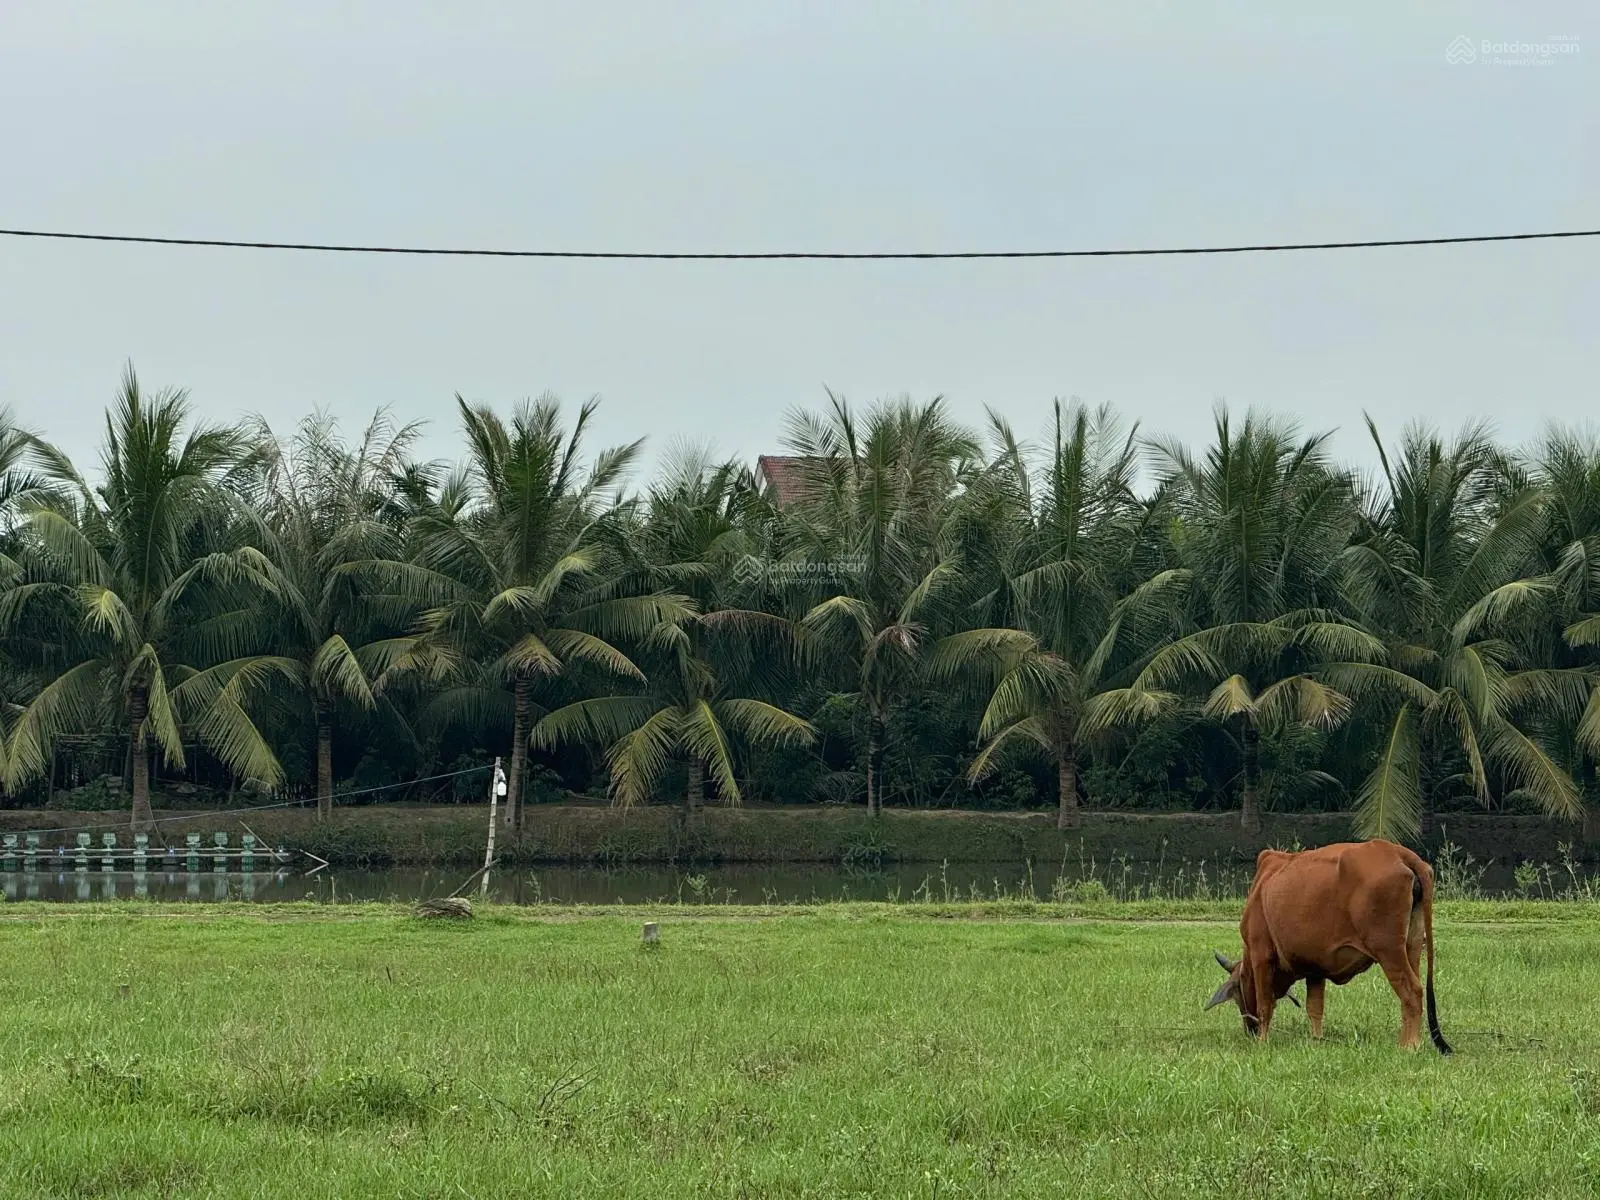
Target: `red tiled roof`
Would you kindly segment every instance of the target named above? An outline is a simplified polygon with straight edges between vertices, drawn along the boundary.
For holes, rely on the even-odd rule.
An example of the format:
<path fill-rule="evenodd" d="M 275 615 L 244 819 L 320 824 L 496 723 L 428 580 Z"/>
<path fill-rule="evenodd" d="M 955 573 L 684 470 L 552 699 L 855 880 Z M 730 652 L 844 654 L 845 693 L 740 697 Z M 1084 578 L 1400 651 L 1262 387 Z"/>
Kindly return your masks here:
<path fill-rule="evenodd" d="M 805 478 L 807 458 L 793 456 L 759 455 L 757 461 L 758 472 L 773 488 L 780 506 L 794 503 L 803 498 L 806 482 Z"/>

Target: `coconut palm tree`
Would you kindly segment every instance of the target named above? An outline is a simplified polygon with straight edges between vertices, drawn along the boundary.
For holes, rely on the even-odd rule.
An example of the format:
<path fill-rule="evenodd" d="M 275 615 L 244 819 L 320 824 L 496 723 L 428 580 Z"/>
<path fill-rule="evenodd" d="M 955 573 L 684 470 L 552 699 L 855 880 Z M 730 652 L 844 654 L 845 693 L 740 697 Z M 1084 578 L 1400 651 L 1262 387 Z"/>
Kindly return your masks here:
<path fill-rule="evenodd" d="M 1600 646 L 1600 440 L 1591 432 L 1552 425 L 1507 471 L 1519 484 L 1538 486 L 1544 500 L 1544 531 L 1531 573 L 1543 586 L 1508 632 L 1521 663 L 1561 672 L 1562 686 L 1525 690 L 1526 703 L 1518 709 L 1518 724 L 1546 748 L 1577 786 L 1584 813 L 1584 841 L 1600 837 L 1600 805 L 1594 802 L 1600 746 L 1600 659 L 1595 658 L 1595 646 Z"/>
<path fill-rule="evenodd" d="M 22 530 L 27 571 L 0 603 L 0 628 L 11 628 L 39 609 L 59 619 L 64 666 L 15 717 L 5 760 L 6 783 L 13 788 L 43 771 L 55 735 L 98 726 L 107 709 L 128 734 L 132 767 L 132 827 L 139 832 L 151 827 L 148 772 L 152 743 L 173 766 L 182 766 L 185 726 L 239 777 L 275 787 L 282 768 L 246 709 L 251 691 L 274 675 L 295 678 L 294 662 L 250 652 L 247 643 L 259 597 L 272 589 L 261 553 L 230 540 L 237 529 L 238 506 L 228 489 L 248 466 L 239 435 L 213 426 L 183 431 L 189 417 L 186 393 L 176 390 L 145 396 L 130 364 L 108 418 L 101 487 L 91 489 L 61 453 L 39 446 L 44 471 L 66 494 L 65 500 L 27 505 Z"/>
<path fill-rule="evenodd" d="M 812 666 L 827 671 L 864 710 L 866 721 L 866 798 L 869 815 L 880 815 L 885 787 L 883 767 L 889 719 L 899 703 L 931 670 L 944 677 L 971 663 L 1030 643 L 1028 635 L 1009 627 L 965 630 L 959 643 L 944 639 L 960 628 L 952 616 L 963 586 L 959 538 L 962 527 L 960 486 L 985 473 L 977 440 L 949 420 L 941 396 L 920 407 L 907 399 L 877 404 L 860 420 L 845 401 L 829 392 L 831 407 L 826 417 L 792 412 L 787 440 L 799 460 L 803 496 L 791 511 L 791 565 L 827 565 L 824 572 L 801 570 L 792 575 L 794 593 L 810 600 L 800 622 Z"/>
<path fill-rule="evenodd" d="M 1600 645 L 1600 440 L 1591 432 L 1552 427 L 1532 451 L 1529 475 L 1545 495 L 1545 529 L 1539 567 L 1550 588 L 1544 599 L 1546 618 L 1531 623 L 1532 639 L 1524 639 L 1524 660 L 1569 668 L 1600 668 L 1594 652 Z M 1570 770 L 1584 798 L 1584 835 L 1587 841 L 1600 838 L 1600 805 L 1595 804 L 1596 762 L 1600 757 L 1600 686 L 1589 686 L 1581 715 L 1574 721 L 1549 712 L 1546 723 L 1556 732 L 1562 762 Z"/>
<path fill-rule="evenodd" d="M 421 607 L 421 597 L 363 590 L 346 564 L 404 558 L 408 492 L 415 491 L 418 466 L 407 457 L 421 426 L 415 422 L 397 428 L 384 408 L 377 411 L 354 448 L 345 444 L 330 416 L 320 412 L 305 418 L 284 445 L 259 418 L 253 440 L 261 449 L 259 541 L 268 561 L 264 572 L 272 582 L 272 602 L 261 609 L 263 640 L 300 665 L 301 699 L 315 731 L 315 768 L 319 820 L 332 811 L 334 731 L 341 710 L 370 712 L 387 703 L 383 688 L 393 672 L 408 668 L 413 639 L 401 635 Z"/>
<path fill-rule="evenodd" d="M 40 441 L 36 433 L 17 424 L 10 406 L 0 406 L 0 590 L 21 581 L 24 568 L 18 559 L 24 539 L 17 527 L 18 515 L 26 505 L 51 499 L 51 483 L 35 469 L 33 460 Z M 0 688 L 0 768 L 0 788 L 5 787 L 5 757 L 15 719 L 20 715 L 29 699 L 47 676 L 34 667 L 46 666 L 46 643 L 27 636 L 30 631 L 15 627 L 0 634 L 0 669 L 5 673 Z"/>
<path fill-rule="evenodd" d="M 599 697 L 577 701 L 548 714 L 533 728 L 533 744 L 550 748 L 567 742 L 605 747 L 613 801 L 625 807 L 647 802 L 674 757 L 686 764 L 685 811 L 695 813 L 704 803 L 704 782 L 708 771 L 724 801 L 735 806 L 743 801 L 735 764 L 736 742 L 765 746 L 808 745 L 816 735 L 811 723 L 764 700 L 730 695 L 717 674 L 707 644 L 719 633 L 740 632 L 749 624 L 765 625 L 769 615 L 729 609 L 709 614 L 686 614 L 658 626 L 647 641 L 651 657 L 649 682 L 643 694 Z"/>
<path fill-rule="evenodd" d="M 647 801 L 671 761 L 679 758 L 686 768 L 685 807 L 691 814 L 702 806 L 707 771 L 727 804 L 741 803 L 733 750 L 737 741 L 763 746 L 808 745 L 815 737 L 807 721 L 763 699 L 737 695 L 736 684 L 771 687 L 795 648 L 795 626 L 782 617 L 754 609 L 730 607 L 724 601 L 747 577 L 736 568 L 747 561 L 749 545 L 740 523 L 740 506 L 750 498 L 753 481 L 730 462 L 714 463 L 703 450 L 683 446 L 666 460 L 639 522 L 624 537 L 626 567 L 617 573 L 618 584 L 645 589 L 671 589 L 692 601 L 696 609 L 655 628 L 644 644 L 648 681 L 641 694 L 587 698 L 549 713 L 534 729 L 534 744 L 587 743 L 605 748 L 614 800 L 625 807 Z"/>
<path fill-rule="evenodd" d="M 553 701 L 565 698 L 559 686 L 586 670 L 643 682 L 643 674 L 615 640 L 641 640 L 692 610 L 677 594 L 617 595 L 609 585 L 616 561 L 603 532 L 608 509 L 603 492 L 616 486 L 639 452 L 641 441 L 602 452 L 585 468 L 578 455 L 597 402 L 583 404 L 570 433 L 562 437 L 559 402 L 552 397 L 517 404 L 508 424 L 487 406 L 469 404 L 456 396 L 469 453 L 466 469 L 451 476 L 412 524 L 413 562 L 369 560 L 347 568 L 380 581 L 388 594 L 426 599 L 427 605 L 405 654 L 413 667 L 453 665 L 455 681 L 432 701 L 428 713 L 435 722 L 479 724 L 509 704 L 512 739 L 505 822 L 518 825 L 530 731 Z"/>
<path fill-rule="evenodd" d="M 1325 681 L 1325 667 L 1336 662 L 1370 663 L 1382 656 L 1382 642 L 1338 614 L 1346 550 L 1356 525 L 1351 479 L 1328 462 L 1325 434 L 1300 439 L 1293 425 L 1249 413 L 1236 431 L 1225 409 L 1218 409 L 1214 441 L 1202 460 L 1174 441 L 1158 441 L 1152 447 L 1177 516 L 1171 530 L 1178 562 L 1190 571 L 1191 632 L 1156 652 L 1133 685 L 1151 691 L 1173 690 L 1197 681 L 1209 686 L 1200 711 L 1232 731 L 1240 751 L 1241 825 L 1249 832 L 1259 831 L 1260 741 L 1262 731 L 1290 722 L 1330 729 L 1348 717 L 1352 701 Z"/>
<path fill-rule="evenodd" d="M 1141 505 L 1133 490 L 1138 464 L 1137 425 L 1123 434 L 1108 405 L 1092 412 L 1076 402 L 1064 413 L 1058 400 L 1036 513 L 1026 467 L 1019 465 L 1017 494 L 1025 510 L 1015 522 L 997 521 L 1018 531 L 1008 550 L 982 573 L 998 582 L 980 601 L 979 611 L 993 623 L 1009 620 L 1034 638 L 990 659 L 992 680 L 978 732 L 983 745 L 967 773 L 974 782 L 990 772 L 999 754 L 1015 743 L 1042 750 L 1057 768 L 1058 828 L 1077 824 L 1079 758 L 1086 743 L 1097 735 L 1153 716 L 1177 703 L 1177 695 L 1129 686 L 1161 635 L 1172 631 L 1162 620 L 1189 580 L 1187 569 L 1163 567 L 1149 556 L 1158 505 Z M 1022 454 L 1008 426 L 994 417 L 998 461 L 1022 462 Z M 947 639 L 951 644 L 992 640 L 958 633 Z M 948 653 L 974 674 L 979 663 Z"/>
<path fill-rule="evenodd" d="M 1380 663 L 1338 665 L 1329 674 L 1341 689 L 1359 699 L 1385 705 L 1385 722 L 1376 763 L 1357 797 L 1355 820 L 1361 834 L 1399 839 L 1417 837 L 1423 811 L 1440 790 L 1463 783 L 1486 806 L 1491 800 L 1491 771 L 1551 815 L 1572 819 L 1580 814 L 1580 797 L 1571 777 L 1529 731 L 1528 714 L 1581 713 L 1592 687 L 1587 673 L 1553 666 L 1532 669 L 1518 658 L 1515 626 L 1550 598 L 1556 583 L 1537 571 L 1537 555 L 1546 527 L 1545 489 L 1510 478 L 1483 425 L 1468 425 L 1450 446 L 1421 424 L 1408 426 L 1398 447 L 1387 449 L 1369 417 L 1367 427 L 1379 454 L 1385 487 L 1368 498 L 1368 531 L 1357 546 L 1354 593 L 1370 628 L 1384 631 L 1386 655 Z"/>
<path fill-rule="evenodd" d="M 19 425 L 10 406 L 0 405 L 0 536 L 9 539 L 13 534 L 17 515 L 23 505 L 48 496 L 54 491 L 52 482 L 36 469 L 37 452 L 59 455 L 40 440 L 37 432 Z M 0 569 L 15 569 L 16 563 L 0 560 Z"/>
<path fill-rule="evenodd" d="M 681 442 L 669 448 L 659 464 L 657 477 L 644 495 L 617 506 L 608 530 L 608 544 L 617 550 L 610 587 L 619 594 L 668 589 L 693 599 L 701 612 L 722 608 L 741 586 L 759 575 L 760 563 L 752 561 L 760 544 L 750 528 L 752 511 L 765 516 L 752 473 L 731 459 L 717 461 L 705 446 Z"/>

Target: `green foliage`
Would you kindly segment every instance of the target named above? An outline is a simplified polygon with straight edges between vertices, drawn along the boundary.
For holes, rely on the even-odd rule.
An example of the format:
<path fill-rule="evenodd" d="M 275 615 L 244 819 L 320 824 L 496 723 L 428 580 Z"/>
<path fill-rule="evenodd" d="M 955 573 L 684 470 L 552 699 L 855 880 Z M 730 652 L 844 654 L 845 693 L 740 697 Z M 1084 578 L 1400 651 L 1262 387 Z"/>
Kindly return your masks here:
<path fill-rule="evenodd" d="M 767 472 L 679 445 L 641 488 L 630 477 L 639 442 L 585 455 L 594 401 L 568 421 L 552 396 L 497 410 L 456 397 L 462 466 L 412 458 L 419 425 L 396 426 L 381 408 L 351 441 L 321 412 L 280 436 L 257 418 L 232 429 L 195 423 L 183 392 L 146 393 L 130 368 L 109 410 L 99 479 L 0 411 L 0 781 L 7 806 L 44 803 L 50 771 L 79 781 L 122 765 L 89 759 L 111 745 L 134 764 L 130 803 L 178 771 L 206 796 L 319 797 L 325 821 L 337 805 L 405 799 L 482 804 L 483 776 L 409 784 L 502 759 L 510 777 L 506 813 L 601 793 L 623 807 L 777 806 L 1021 810 L 1137 812 L 1351 813 L 1356 834 L 1422 842 L 1431 817 L 1470 810 L 1582 819 L 1600 756 L 1600 440 L 1557 428 L 1526 448 L 1498 447 L 1475 425 L 1450 438 L 1417 426 L 1389 444 L 1371 430 L 1382 468 L 1371 482 L 1329 456 L 1326 432 L 1220 409 L 1208 445 L 1192 449 L 1123 425 L 1109 408 L 1057 403 L 1037 441 L 991 414 L 981 434 L 960 424 L 943 398 L 790 413 L 785 469 Z M 111 811 L 116 795 L 58 787 L 54 806 Z M 607 851 L 624 860 L 639 848 L 626 838 Z"/>
<path fill-rule="evenodd" d="M 874 824 L 848 838 L 839 857 L 840 864 L 847 868 L 876 868 L 894 860 L 897 852 L 892 842 L 886 839 L 881 828 Z"/>
<path fill-rule="evenodd" d="M 1192 721 L 1177 716 L 1156 720 L 1136 734 L 1119 758 L 1098 763 L 1087 772 L 1085 781 L 1091 807 L 1109 809 L 1151 809 L 1165 811 L 1188 809 L 1199 806 L 1209 789 L 1204 773 L 1204 745 L 1197 740 Z"/>
<path fill-rule="evenodd" d="M 125 808 L 128 800 L 125 790 L 120 786 L 122 780 L 102 775 L 79 787 L 58 790 L 45 807 L 56 810 L 101 812 Z"/>

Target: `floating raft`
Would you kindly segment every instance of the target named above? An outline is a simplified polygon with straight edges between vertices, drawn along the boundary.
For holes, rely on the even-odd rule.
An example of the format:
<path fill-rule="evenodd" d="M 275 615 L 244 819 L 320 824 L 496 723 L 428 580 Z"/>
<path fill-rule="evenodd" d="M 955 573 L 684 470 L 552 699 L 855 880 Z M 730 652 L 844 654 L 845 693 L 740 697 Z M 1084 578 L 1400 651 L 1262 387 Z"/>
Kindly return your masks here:
<path fill-rule="evenodd" d="M 153 866 L 176 869 L 179 863 L 189 871 L 198 870 L 204 861 L 217 871 L 227 870 L 231 864 L 248 873 L 259 859 L 264 865 L 289 862 L 291 855 L 284 847 L 260 847 L 252 834 L 243 835 L 239 848 L 230 848 L 228 832 L 214 832 L 211 846 L 202 845 L 202 834 L 187 833 L 184 846 L 149 847 L 148 834 L 136 834 L 131 846 L 119 845 L 116 834 L 102 833 L 100 847 L 94 847 L 90 833 L 81 832 L 76 835 L 76 845 L 41 846 L 39 833 L 0 835 L 0 870 L 15 870 L 19 862 L 24 870 L 34 870 L 42 863 L 60 867 L 69 863 L 77 870 L 87 871 L 92 863 L 104 870 L 114 870 L 117 864 L 127 864 L 137 871 Z"/>

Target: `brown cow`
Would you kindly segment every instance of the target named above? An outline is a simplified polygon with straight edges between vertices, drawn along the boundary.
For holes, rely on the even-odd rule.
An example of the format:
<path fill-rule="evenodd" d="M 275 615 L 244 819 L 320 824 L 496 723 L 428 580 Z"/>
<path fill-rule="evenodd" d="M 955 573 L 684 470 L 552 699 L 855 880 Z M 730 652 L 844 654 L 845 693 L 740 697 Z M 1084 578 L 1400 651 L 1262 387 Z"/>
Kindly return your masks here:
<path fill-rule="evenodd" d="M 1205 1005 L 1206 1010 L 1232 998 L 1241 1012 L 1246 1032 L 1266 1040 L 1275 1004 L 1299 978 L 1307 980 L 1306 1007 L 1313 1037 L 1321 1038 L 1325 982 L 1343 985 L 1377 962 L 1399 998 L 1402 1006 L 1401 1048 L 1417 1049 L 1424 994 L 1418 964 L 1425 944 L 1427 952 L 1426 1006 L 1430 1037 L 1441 1054 L 1452 1053 L 1438 1026 L 1434 994 L 1433 875 L 1427 863 L 1409 849 L 1386 840 L 1334 844 L 1296 853 L 1262 850 L 1239 927 L 1245 955 L 1235 964 L 1217 952 L 1215 958 L 1229 976 Z"/>

